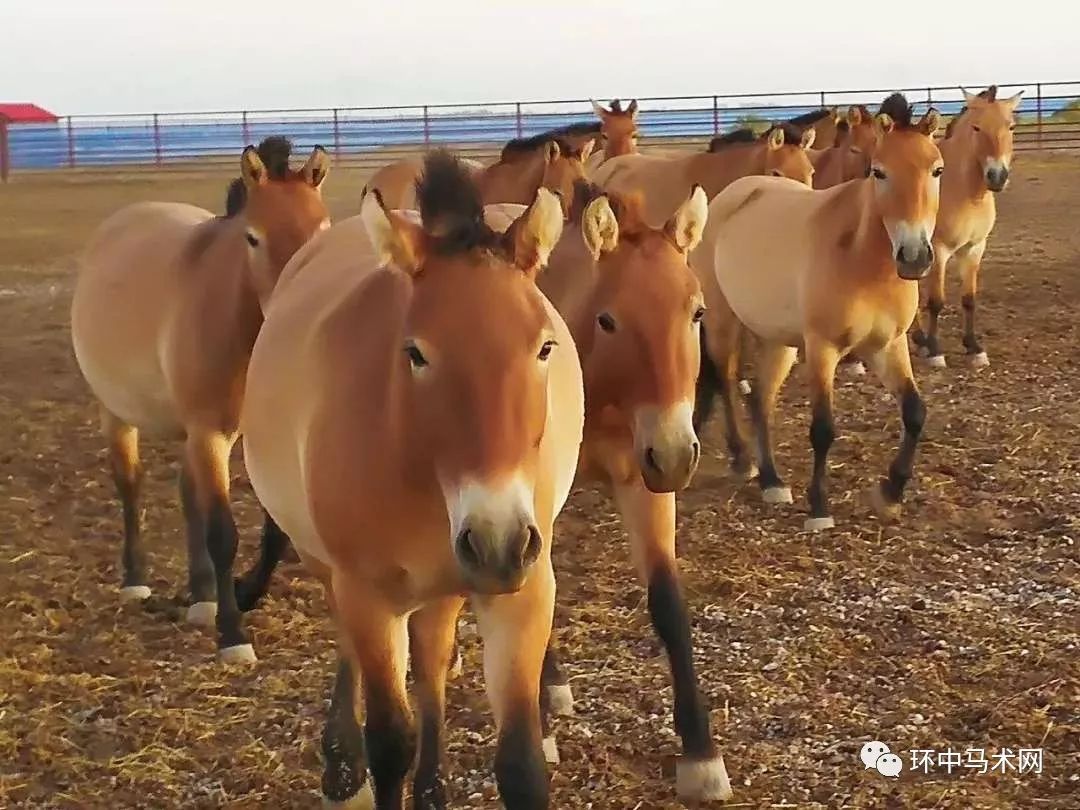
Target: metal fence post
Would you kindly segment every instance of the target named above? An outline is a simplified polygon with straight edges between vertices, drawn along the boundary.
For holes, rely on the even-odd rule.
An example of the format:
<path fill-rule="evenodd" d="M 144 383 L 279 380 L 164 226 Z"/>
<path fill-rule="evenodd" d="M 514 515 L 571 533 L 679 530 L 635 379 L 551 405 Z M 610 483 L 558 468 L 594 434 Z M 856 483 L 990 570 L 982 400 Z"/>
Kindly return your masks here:
<path fill-rule="evenodd" d="M 242 111 L 242 146 L 245 147 L 251 143 L 247 111 Z"/>
<path fill-rule="evenodd" d="M 713 106 L 713 132 L 714 136 L 720 134 L 720 119 L 718 102 L 718 98 L 715 94 L 712 98 Z"/>
<path fill-rule="evenodd" d="M 825 109 L 826 106 L 826 95 L 825 91 L 820 91 L 819 97 L 820 99 L 820 106 Z"/>
<path fill-rule="evenodd" d="M 0 182 L 7 183 L 10 169 L 10 158 L 9 143 L 8 126 L 6 118 L 0 117 Z"/>
<path fill-rule="evenodd" d="M 66 122 L 67 140 L 68 164 L 69 169 L 76 167 L 76 159 L 75 138 L 72 119 L 72 116 L 67 116 Z"/>
<path fill-rule="evenodd" d="M 516 105 L 516 137 L 521 138 L 523 135 L 523 123 L 521 102 L 517 102 Z"/>
<path fill-rule="evenodd" d="M 340 135 L 339 108 L 333 108 L 333 136 L 334 160 L 336 165 L 340 162 L 341 142 Z"/>
<path fill-rule="evenodd" d="M 1043 116 L 1042 93 L 1042 83 L 1036 85 L 1036 102 L 1037 108 L 1036 112 L 1037 118 L 1037 132 L 1036 136 L 1037 144 L 1037 148 L 1041 150 L 1043 146 Z"/>
<path fill-rule="evenodd" d="M 429 147 L 431 138 L 429 112 L 429 108 L 426 104 L 423 108 L 423 130 L 425 147 Z"/>
<path fill-rule="evenodd" d="M 153 116 L 153 136 L 155 155 L 155 165 L 160 166 L 162 163 L 162 148 L 161 133 L 159 123 L 159 115 L 155 113 Z"/>

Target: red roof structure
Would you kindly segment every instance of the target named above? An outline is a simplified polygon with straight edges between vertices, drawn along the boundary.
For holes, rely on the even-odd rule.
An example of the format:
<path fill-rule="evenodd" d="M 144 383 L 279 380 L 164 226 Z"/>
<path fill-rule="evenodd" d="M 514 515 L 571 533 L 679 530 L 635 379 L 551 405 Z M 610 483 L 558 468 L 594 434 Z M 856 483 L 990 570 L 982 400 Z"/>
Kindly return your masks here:
<path fill-rule="evenodd" d="M 30 103 L 0 103 L 0 119 L 8 123 L 56 123 L 59 117 L 37 105 Z"/>

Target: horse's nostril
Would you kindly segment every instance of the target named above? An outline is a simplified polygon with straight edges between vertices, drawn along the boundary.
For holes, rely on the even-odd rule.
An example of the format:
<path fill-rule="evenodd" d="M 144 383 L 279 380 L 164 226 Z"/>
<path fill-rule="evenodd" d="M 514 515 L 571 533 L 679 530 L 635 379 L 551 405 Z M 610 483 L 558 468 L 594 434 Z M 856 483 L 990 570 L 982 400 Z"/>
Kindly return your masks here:
<path fill-rule="evenodd" d="M 480 557 L 473 543 L 473 534 L 467 527 L 461 531 L 457 540 L 457 553 L 460 560 L 466 565 L 470 567 L 478 567 L 480 564 Z"/>
<path fill-rule="evenodd" d="M 645 450 L 645 462 L 647 466 L 655 472 L 659 472 L 661 471 L 655 455 L 654 449 L 650 447 Z"/>
<path fill-rule="evenodd" d="M 695 465 L 699 462 L 701 449 L 700 442 L 694 441 L 691 447 L 691 463 Z"/>
<path fill-rule="evenodd" d="M 542 547 L 542 539 L 539 531 L 535 526 L 531 525 L 527 528 L 528 539 L 523 548 L 521 563 L 521 567 L 525 567 L 533 563 L 539 557 Z"/>

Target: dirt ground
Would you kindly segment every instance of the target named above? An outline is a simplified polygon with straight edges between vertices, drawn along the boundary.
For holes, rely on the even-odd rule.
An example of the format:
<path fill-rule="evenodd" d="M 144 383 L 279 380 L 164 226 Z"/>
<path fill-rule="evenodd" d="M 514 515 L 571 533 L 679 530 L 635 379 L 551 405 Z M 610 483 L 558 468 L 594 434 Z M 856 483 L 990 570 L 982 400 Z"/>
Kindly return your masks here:
<path fill-rule="evenodd" d="M 839 440 L 832 455 L 831 478 L 838 529 L 818 537 L 801 532 L 809 458 L 805 385 L 797 369 L 780 408 L 779 459 L 799 497 L 794 507 L 765 507 L 753 487 L 728 478 L 718 424 L 705 433 L 706 457 L 691 489 L 680 497 L 679 545 L 701 680 L 736 793 L 730 808 L 1080 808 L 1080 576 L 1080 354 L 1080 157 L 1023 155 L 1000 202 L 1000 222 L 984 264 L 980 322 L 993 365 L 977 372 L 962 363 L 955 285 L 944 326 L 950 369 L 917 371 L 930 413 L 902 522 L 884 527 L 873 518 L 863 493 L 885 468 L 899 435 L 897 410 L 873 381 L 845 381 L 837 397 Z M 278 573 L 269 600 L 248 619 L 261 661 L 250 669 L 226 670 L 215 663 L 213 636 L 183 623 L 184 544 L 176 495 L 175 447 L 146 441 L 145 522 L 154 597 L 146 606 L 122 607 L 118 601 L 120 517 L 105 468 L 94 408 L 72 359 L 67 326 L 74 254 L 97 223 L 124 202 L 151 198 L 185 200 L 221 210 L 226 175 L 61 173 L 17 176 L 0 197 L 0 807 L 125 808 L 316 807 L 320 776 L 319 738 L 333 669 L 334 645 L 320 590 L 293 564 Z M 667 666 L 648 623 L 643 591 L 630 572 L 625 539 L 606 495 L 587 488 L 576 492 L 558 525 L 556 559 L 559 587 L 557 625 L 578 700 L 576 716 L 556 723 L 562 762 L 553 772 L 553 807 L 628 810 L 676 808 Z M 453 807 L 497 807 L 492 777 L 493 728 L 481 689 L 478 640 L 465 635 L 466 673 L 450 690 L 448 758 Z M 909 751 L 1044 748 L 1042 773 L 912 772 Z M 235 489 L 244 565 L 256 547 L 258 510 L 237 461 Z M 861 745 L 882 739 L 906 761 L 900 779 L 887 779 L 859 763 Z M 340 171 L 327 182 L 335 216 L 355 213 L 361 176 Z"/>

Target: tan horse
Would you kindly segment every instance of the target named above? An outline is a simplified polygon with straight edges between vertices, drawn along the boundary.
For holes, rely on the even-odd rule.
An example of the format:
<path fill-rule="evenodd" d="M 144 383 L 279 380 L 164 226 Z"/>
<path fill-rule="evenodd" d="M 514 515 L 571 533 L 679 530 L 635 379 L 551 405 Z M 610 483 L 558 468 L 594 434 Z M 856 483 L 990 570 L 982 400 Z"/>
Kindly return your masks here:
<path fill-rule="evenodd" d="M 506 203 L 530 204 L 541 187 L 557 192 L 564 202 L 572 199 L 574 182 L 585 176 L 584 165 L 593 151 L 594 138 L 589 138 L 580 146 L 557 140 L 548 140 L 539 148 L 520 153 L 512 151 L 509 156 L 489 166 L 480 168 L 471 173 L 485 204 Z M 411 158 L 388 165 L 377 171 L 365 186 L 363 195 L 372 190 L 378 190 L 388 209 L 412 210 L 416 208 L 415 188 L 424 166 L 421 158 Z M 569 210 L 564 207 L 564 216 Z"/>
<path fill-rule="evenodd" d="M 589 176 L 604 162 L 614 157 L 639 153 L 637 144 L 639 133 L 637 124 L 638 100 L 632 100 L 624 111 L 619 100 L 615 99 L 610 103 L 610 108 L 606 109 L 594 100 L 591 106 L 601 122 L 600 134 L 603 140 L 603 150 L 593 154 L 586 164 L 586 172 Z"/>
<path fill-rule="evenodd" d="M 787 124 L 796 127 L 800 130 L 804 131 L 812 129 L 816 132 L 814 142 L 820 145 L 831 145 L 836 141 L 842 119 L 836 107 L 825 107 L 797 116 L 786 121 Z"/>
<path fill-rule="evenodd" d="M 933 242 L 935 253 L 933 269 L 926 281 L 926 326 L 914 332 L 914 341 L 924 349 L 932 366 L 945 367 L 946 361 L 939 344 L 938 319 L 944 306 L 946 270 L 952 260 L 961 272 L 964 321 L 963 345 L 973 367 L 989 365 L 988 356 L 975 332 L 975 313 L 979 271 L 988 240 L 996 221 L 996 203 L 994 195 L 1004 189 L 1008 181 L 1013 157 L 1014 114 L 1023 92 L 1004 99 L 996 99 L 996 86 L 976 95 L 965 92 L 966 110 L 952 122 L 949 136 L 939 144 L 948 169 L 942 181 L 941 200 Z"/>
<path fill-rule="evenodd" d="M 813 178 L 813 189 L 825 189 L 866 175 L 876 142 L 876 134 L 872 116 L 865 106 L 850 106 L 844 120 L 838 124 L 834 142 L 827 148 L 810 150 L 810 158 L 815 170 Z M 826 143 L 817 138 L 815 143 Z"/>
<path fill-rule="evenodd" d="M 458 161 L 443 152 L 428 156 L 418 193 L 422 225 L 385 208 L 377 192 L 366 195 L 361 215 L 330 229 L 288 267 L 251 359 L 243 422 L 245 455 L 255 493 L 290 536 L 309 569 L 321 579 L 345 644 L 322 746 L 327 757 L 323 788 L 328 804 L 401 810 L 404 781 L 416 752 L 405 665 L 411 659 L 420 732 L 413 795 L 415 808 L 445 808 L 441 760 L 446 679 L 458 612 L 471 595 L 485 645 L 483 668 L 498 730 L 495 773 L 502 800 L 510 808 L 548 808 L 548 784 L 542 750 L 539 695 L 542 663 L 551 628 L 555 585 L 550 558 L 553 522 L 569 493 L 578 459 L 584 415 L 582 376 L 573 340 L 563 320 L 535 286 L 534 278 L 561 233 L 563 218 L 557 197 L 542 188 L 531 206 L 503 235 L 484 224 L 480 193 Z M 363 685 L 367 748 L 352 708 L 356 681 Z"/>
<path fill-rule="evenodd" d="M 690 800 L 726 799 L 731 793 L 724 764 L 712 738 L 708 707 L 697 685 L 688 611 L 678 583 L 675 541 L 675 491 L 686 487 L 697 465 L 701 449 L 690 420 L 699 361 L 699 324 L 704 313 L 702 290 L 687 263 L 688 252 L 696 245 L 705 223 L 705 192 L 696 186 L 663 226 L 654 229 L 645 222 L 642 202 L 636 196 L 602 195 L 597 190 L 580 183 L 572 211 L 572 227 L 567 228 L 540 278 L 540 287 L 567 321 L 576 342 L 583 366 L 587 409 L 578 484 L 593 481 L 609 486 L 630 539 L 632 561 L 641 580 L 647 586 L 649 610 L 655 629 L 667 651 L 674 686 L 675 726 L 682 740 L 684 756 L 676 765 L 677 794 Z M 573 699 L 554 650 L 549 649 L 544 671 L 545 692 L 555 713 L 568 713 Z"/>
<path fill-rule="evenodd" d="M 802 131 L 794 127 L 781 125 L 771 129 L 765 137 L 759 139 L 751 130 L 740 130 L 725 136 L 729 141 L 721 143 L 714 140 L 715 151 L 674 157 L 664 157 L 649 155 L 630 155 L 614 158 L 601 165 L 591 179 L 603 189 L 625 194 L 640 191 L 645 195 L 645 219 L 653 225 L 665 222 L 685 199 L 687 189 L 699 184 L 710 199 L 736 179 L 753 174 L 764 174 L 788 177 L 808 183 L 814 171 L 806 152 L 815 141 L 814 130 Z"/>
<path fill-rule="evenodd" d="M 142 472 L 137 446 L 140 430 L 185 440 L 181 497 L 188 533 L 190 606 L 188 619 L 199 624 L 218 623 L 220 657 L 226 661 L 254 660 L 254 652 L 241 625 L 231 572 L 237 540 L 229 502 L 229 455 L 236 440 L 248 361 L 269 299 L 283 266 L 298 248 L 330 221 L 319 190 L 328 172 L 328 159 L 318 146 L 300 171 L 289 170 L 289 143 L 281 137 L 244 150 L 241 160 L 242 181 L 230 189 L 229 216 L 219 218 L 200 208 L 180 203 L 140 203 L 118 211 L 99 228 L 83 257 L 72 304 L 71 327 L 76 360 L 101 407 L 103 433 L 108 442 L 111 470 L 122 501 L 125 527 L 122 599 L 146 599 L 149 595 L 140 530 L 139 494 Z M 269 520 L 266 531 L 278 531 Z"/>
<path fill-rule="evenodd" d="M 751 402 L 759 446 L 760 484 L 766 502 L 790 502 L 792 496 L 776 472 L 769 430 L 777 394 L 793 363 L 799 346 L 804 347 L 809 371 L 813 415 L 810 434 L 815 467 L 808 494 L 811 510 L 805 529 L 815 531 L 833 527 L 825 486 L 826 457 L 835 435 L 832 404 L 834 372 L 841 357 L 852 352 L 865 359 L 899 402 L 905 433 L 898 453 L 873 495 L 880 513 L 888 518 L 898 514 L 926 413 L 912 374 L 906 333 L 918 309 L 918 280 L 928 272 L 934 257 L 930 241 L 939 204 L 939 186 L 944 162 L 932 139 L 941 119 L 933 109 L 915 125 L 907 101 L 898 93 L 886 100 L 876 120 L 878 140 L 870 175 L 821 192 L 778 178 L 748 178 L 733 184 L 712 202 L 704 240 L 691 259 L 698 272 L 712 272 L 735 317 L 762 341 Z"/>

